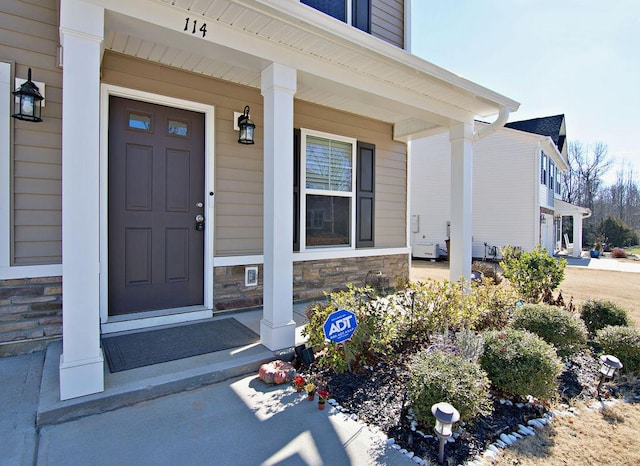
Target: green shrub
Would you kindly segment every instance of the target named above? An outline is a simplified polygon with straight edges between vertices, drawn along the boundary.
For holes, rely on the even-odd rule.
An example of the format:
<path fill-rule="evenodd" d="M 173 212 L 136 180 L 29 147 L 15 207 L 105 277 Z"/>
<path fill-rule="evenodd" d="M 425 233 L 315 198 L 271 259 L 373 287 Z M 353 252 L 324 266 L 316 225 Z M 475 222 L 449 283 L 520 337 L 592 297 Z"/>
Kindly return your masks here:
<path fill-rule="evenodd" d="M 629 322 L 627 312 L 616 304 L 610 301 L 604 300 L 589 300 L 582 305 L 580 315 L 586 326 L 589 331 L 594 334 L 599 330 L 608 326 L 628 326 Z"/>
<path fill-rule="evenodd" d="M 515 328 L 531 331 L 555 347 L 560 356 L 566 356 L 574 353 L 585 347 L 587 340 L 587 329 L 582 321 L 575 315 L 559 307 L 542 304 L 524 304 L 515 310 L 510 324 Z"/>
<path fill-rule="evenodd" d="M 479 314 L 474 326 L 477 331 L 503 328 L 507 325 L 510 314 L 515 310 L 517 302 L 519 298 L 517 291 L 506 281 L 498 285 L 494 284 L 492 280 L 484 278 L 481 283 L 474 282 L 472 288 Z"/>
<path fill-rule="evenodd" d="M 413 296 L 414 302 L 411 315 L 413 332 L 419 337 L 426 337 L 435 332 L 442 332 L 448 330 L 456 331 L 462 328 L 472 327 L 478 318 L 480 311 L 477 305 L 474 294 L 466 292 L 467 284 L 460 282 L 454 282 L 429 280 L 425 282 L 412 283 L 408 293 Z"/>
<path fill-rule="evenodd" d="M 603 354 L 610 354 L 618 358 L 623 365 L 622 372 L 636 375 L 640 375 L 640 330 L 634 327 L 620 326 L 608 326 L 598 331 L 596 335 L 595 342 L 601 347 Z"/>
<path fill-rule="evenodd" d="M 320 366 L 333 368 L 338 372 L 345 372 L 350 364 L 356 368 L 369 363 L 372 358 L 392 354 L 395 345 L 405 337 L 411 324 L 410 312 L 411 306 L 411 296 L 403 291 L 387 296 L 370 299 L 373 291 L 369 288 L 357 288 L 349 284 L 347 290 L 329 294 L 326 303 L 312 303 L 306 310 L 308 322 L 301 333 L 308 338 L 307 345 L 313 347 L 315 352 L 319 354 L 317 361 Z M 323 329 L 324 324 L 328 316 L 339 309 L 347 309 L 355 313 L 358 325 L 347 345 L 339 344 L 326 340 Z"/>
<path fill-rule="evenodd" d="M 557 288 L 564 278 L 564 269 L 567 261 L 563 259 L 558 260 L 550 256 L 545 248 L 539 245 L 532 251 L 520 251 L 510 246 L 500 249 L 503 259 L 500 264 L 504 272 L 504 277 L 509 280 L 527 302 L 535 303 L 540 302 L 543 296 L 550 293 Z"/>
<path fill-rule="evenodd" d="M 477 362 L 470 362 L 461 356 L 435 349 L 436 350 L 424 350 L 414 355 L 410 361 L 410 376 L 407 389 L 411 405 L 418 421 L 432 423 L 433 419 L 430 407 L 439 402 L 447 402 L 451 404 L 460 412 L 461 420 L 469 420 L 480 414 L 489 414 L 491 410 L 491 404 L 489 398 L 489 381 L 486 375 Z"/>
<path fill-rule="evenodd" d="M 562 365 L 553 347 L 536 335 L 526 330 L 508 329 L 483 332 L 484 340 L 484 352 L 480 360 L 481 367 L 486 371 L 494 389 L 512 395 L 523 397 L 529 395 L 546 400 L 550 399 L 556 391 L 558 386 L 557 378 L 561 371 Z"/>

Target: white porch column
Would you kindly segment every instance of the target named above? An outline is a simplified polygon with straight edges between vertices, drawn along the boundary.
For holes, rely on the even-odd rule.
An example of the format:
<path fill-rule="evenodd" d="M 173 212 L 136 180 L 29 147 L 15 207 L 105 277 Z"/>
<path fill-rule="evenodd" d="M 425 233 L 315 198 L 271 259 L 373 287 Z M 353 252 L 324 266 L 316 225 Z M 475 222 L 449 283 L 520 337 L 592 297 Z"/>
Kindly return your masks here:
<path fill-rule="evenodd" d="M 284 349 L 295 345 L 295 323 L 293 319 L 293 127 L 293 99 L 297 86 L 297 74 L 295 69 L 273 63 L 261 73 L 261 90 L 264 100 L 264 285 L 263 315 L 260 332 L 262 344 L 271 350 Z"/>
<path fill-rule="evenodd" d="M 450 245 L 451 251 L 449 256 L 450 276 L 450 281 L 457 281 L 462 277 L 469 281 L 471 277 L 472 247 L 472 192 L 473 150 L 472 145 L 474 127 L 472 123 L 458 123 L 450 127 L 451 161 L 451 210 Z"/>
<path fill-rule="evenodd" d="M 78 0 L 61 0 L 60 34 L 63 53 L 62 173 L 63 281 L 63 352 L 60 359 L 60 398 L 63 400 L 104 391 L 103 355 L 100 346 L 99 305 L 99 100 L 101 50 L 104 32 L 104 9 Z"/>
<path fill-rule="evenodd" d="M 572 255 L 575 257 L 581 257 L 582 247 L 582 222 L 583 218 L 581 213 L 573 215 L 573 251 Z"/>

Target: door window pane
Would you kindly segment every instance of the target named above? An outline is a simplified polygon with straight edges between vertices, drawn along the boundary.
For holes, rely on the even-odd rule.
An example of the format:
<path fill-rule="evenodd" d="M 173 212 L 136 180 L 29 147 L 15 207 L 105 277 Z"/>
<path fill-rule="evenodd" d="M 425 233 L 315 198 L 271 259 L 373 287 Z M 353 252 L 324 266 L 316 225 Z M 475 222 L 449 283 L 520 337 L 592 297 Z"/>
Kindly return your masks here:
<path fill-rule="evenodd" d="M 131 112 L 129 113 L 128 124 L 129 128 L 144 131 L 151 132 L 151 115 L 147 114 L 135 113 Z"/>
<path fill-rule="evenodd" d="M 184 137 L 188 136 L 188 124 L 185 122 L 173 120 L 169 119 L 168 124 L 168 134 L 171 135 L 180 136 Z"/>

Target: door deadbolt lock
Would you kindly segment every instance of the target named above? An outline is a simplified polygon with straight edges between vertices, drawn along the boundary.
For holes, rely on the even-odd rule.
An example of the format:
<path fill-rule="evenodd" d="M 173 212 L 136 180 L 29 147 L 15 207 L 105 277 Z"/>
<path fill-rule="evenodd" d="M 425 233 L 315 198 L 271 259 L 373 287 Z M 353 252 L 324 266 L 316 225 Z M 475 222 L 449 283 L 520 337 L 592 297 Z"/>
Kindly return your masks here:
<path fill-rule="evenodd" d="M 203 215 L 199 214 L 195 217 L 196 224 L 195 227 L 197 231 L 203 231 L 205 227 L 204 222 L 205 219 Z"/>

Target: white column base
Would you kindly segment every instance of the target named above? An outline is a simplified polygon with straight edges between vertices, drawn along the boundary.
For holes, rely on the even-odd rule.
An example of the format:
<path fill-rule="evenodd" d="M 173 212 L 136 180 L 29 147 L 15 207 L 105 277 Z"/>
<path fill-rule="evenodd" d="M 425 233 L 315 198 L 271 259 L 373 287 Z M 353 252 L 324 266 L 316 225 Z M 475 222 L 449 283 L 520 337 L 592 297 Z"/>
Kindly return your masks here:
<path fill-rule="evenodd" d="M 82 360 L 77 360 L 67 363 L 64 362 L 64 353 L 60 357 L 59 373 L 60 381 L 60 397 L 61 401 L 101 392 L 104 391 L 104 358 L 101 351 L 99 356 L 95 358 Z"/>
<path fill-rule="evenodd" d="M 295 346 L 295 336 L 296 324 L 294 319 L 282 325 L 277 326 L 263 318 L 260 323 L 260 329 L 261 343 L 272 351 L 288 348 Z"/>

